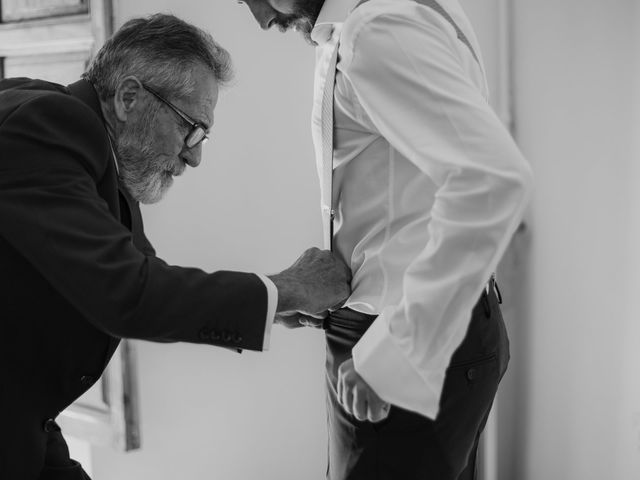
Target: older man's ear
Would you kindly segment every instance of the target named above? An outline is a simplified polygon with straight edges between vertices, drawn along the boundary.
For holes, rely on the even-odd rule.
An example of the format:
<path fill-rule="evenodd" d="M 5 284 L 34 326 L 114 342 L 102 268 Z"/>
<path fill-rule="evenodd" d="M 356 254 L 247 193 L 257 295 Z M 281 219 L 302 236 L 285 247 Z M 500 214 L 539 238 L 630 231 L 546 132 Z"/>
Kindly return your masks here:
<path fill-rule="evenodd" d="M 121 80 L 116 88 L 113 101 L 114 105 L 114 112 L 117 118 L 121 122 L 126 122 L 129 116 L 133 112 L 140 109 L 144 103 L 141 93 L 143 90 L 142 84 L 138 78 L 134 76 L 128 76 Z"/>

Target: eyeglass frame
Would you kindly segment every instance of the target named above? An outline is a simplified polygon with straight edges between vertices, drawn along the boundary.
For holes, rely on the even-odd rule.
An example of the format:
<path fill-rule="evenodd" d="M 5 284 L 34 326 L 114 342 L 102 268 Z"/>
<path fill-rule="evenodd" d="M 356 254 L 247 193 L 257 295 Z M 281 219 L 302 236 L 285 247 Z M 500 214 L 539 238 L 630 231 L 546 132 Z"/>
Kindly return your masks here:
<path fill-rule="evenodd" d="M 144 83 L 141 82 L 142 87 L 170 108 L 187 123 L 188 123 L 191 129 L 184 140 L 184 144 L 190 149 L 194 148 L 199 145 L 206 142 L 209 138 L 209 129 L 203 124 L 195 120 L 179 108 L 165 98 L 152 88 Z M 192 145 L 189 144 L 189 138 L 193 137 L 197 131 L 202 131 L 202 138 Z"/>

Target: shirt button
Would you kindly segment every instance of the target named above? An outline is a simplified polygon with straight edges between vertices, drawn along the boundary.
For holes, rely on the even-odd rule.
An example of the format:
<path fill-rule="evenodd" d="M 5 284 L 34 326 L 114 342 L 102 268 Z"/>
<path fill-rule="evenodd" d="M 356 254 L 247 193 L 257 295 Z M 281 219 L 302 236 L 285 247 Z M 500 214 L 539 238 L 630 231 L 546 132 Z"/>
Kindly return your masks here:
<path fill-rule="evenodd" d="M 59 431 L 59 428 L 53 419 L 48 419 L 44 422 L 43 426 L 43 430 L 47 433 L 49 433 L 55 431 Z"/>

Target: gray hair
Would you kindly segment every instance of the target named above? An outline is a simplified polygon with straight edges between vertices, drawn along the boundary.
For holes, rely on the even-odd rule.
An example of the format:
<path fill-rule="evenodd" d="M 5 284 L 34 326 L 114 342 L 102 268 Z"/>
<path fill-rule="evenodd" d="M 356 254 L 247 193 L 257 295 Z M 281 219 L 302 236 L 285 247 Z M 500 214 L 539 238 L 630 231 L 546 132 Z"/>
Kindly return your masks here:
<path fill-rule="evenodd" d="M 219 85 L 223 85 L 231 80 L 233 75 L 230 54 L 215 41 L 208 33 L 172 15 L 162 14 L 155 14 L 149 17 L 130 19 L 101 48 L 82 77 L 93 84 L 102 100 L 106 100 L 114 95 L 118 83 L 126 76 L 133 75 L 152 86 L 164 95 L 184 98 L 192 94 L 195 87 L 193 68 L 197 65 L 203 65 L 213 73 Z"/>

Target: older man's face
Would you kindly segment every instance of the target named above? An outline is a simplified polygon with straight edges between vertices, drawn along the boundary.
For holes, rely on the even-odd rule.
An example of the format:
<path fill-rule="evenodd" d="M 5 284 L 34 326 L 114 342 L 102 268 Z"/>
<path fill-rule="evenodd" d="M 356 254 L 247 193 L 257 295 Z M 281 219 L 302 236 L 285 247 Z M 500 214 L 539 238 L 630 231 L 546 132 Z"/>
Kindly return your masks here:
<path fill-rule="evenodd" d="M 244 0 L 239 3 L 244 3 L 248 5 L 253 15 L 262 28 L 266 30 L 274 26 L 278 27 L 283 32 L 293 28 L 301 32 L 306 39 L 311 43 L 310 34 L 315 24 L 323 4 L 325 0 Z"/>
<path fill-rule="evenodd" d="M 159 202 L 173 182 L 173 177 L 181 175 L 187 166 L 196 167 L 200 164 L 202 143 L 190 149 L 185 145 L 185 139 L 192 128 L 166 104 L 145 90 L 139 93 L 145 96 L 140 115 L 126 125 L 117 139 L 116 145 L 121 177 L 130 194 L 138 201 L 146 204 Z M 210 128 L 213 124 L 214 111 L 218 97 L 218 85 L 212 73 L 203 68 L 194 68 L 194 75 L 196 86 L 193 95 L 185 99 L 170 97 L 166 99 L 198 122 Z"/>

